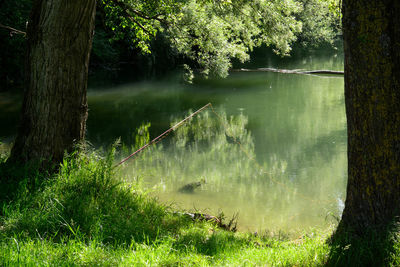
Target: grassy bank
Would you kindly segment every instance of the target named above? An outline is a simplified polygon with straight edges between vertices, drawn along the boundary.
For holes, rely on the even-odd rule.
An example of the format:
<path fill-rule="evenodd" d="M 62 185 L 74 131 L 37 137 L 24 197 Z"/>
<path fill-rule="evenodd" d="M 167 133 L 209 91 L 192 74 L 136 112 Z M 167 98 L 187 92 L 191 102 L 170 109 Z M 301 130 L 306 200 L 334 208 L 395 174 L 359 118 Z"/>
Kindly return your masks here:
<path fill-rule="evenodd" d="M 290 198 L 295 197 L 295 185 L 285 184 L 286 190 L 274 183 L 273 179 L 285 180 L 285 162 L 272 161 L 260 166 L 255 160 L 254 144 L 250 134 L 246 129 L 247 120 L 243 115 L 228 118 L 222 111 L 222 121 L 217 122 L 206 113 L 175 131 L 168 143 L 148 149 L 127 166 L 114 168 L 116 154 L 123 157 L 149 141 L 148 124 L 144 124 L 133 137 L 136 147 L 122 146 L 117 154 L 115 145 L 106 150 L 96 151 L 85 146 L 77 153 L 67 155 L 55 174 L 42 173 L 35 165 L 18 166 L 6 163 L 9 146 L 0 143 L 0 266 L 147 266 L 266 266 L 400 266 L 400 243 L 396 233 L 384 237 L 373 235 L 351 240 L 345 236 L 334 245 L 327 242 L 333 229 L 318 232 L 310 230 L 296 233 L 272 232 L 257 233 L 225 231 L 213 223 L 194 221 L 184 211 L 162 204 L 143 189 L 142 181 L 163 178 L 165 187 L 175 190 L 184 182 L 184 177 L 206 177 L 208 184 L 219 190 L 235 181 L 236 196 L 245 196 L 247 200 L 262 198 L 262 187 L 272 189 L 264 205 L 273 205 L 274 198 L 291 204 Z M 229 137 L 240 140 L 242 153 L 237 144 L 228 143 Z M 268 174 L 259 170 L 268 168 Z M 249 190 L 247 184 L 253 185 Z"/>
<path fill-rule="evenodd" d="M 308 230 L 291 234 L 280 231 L 258 233 L 225 231 L 211 222 L 194 221 L 185 211 L 163 204 L 152 196 L 144 187 L 149 181 L 173 192 L 193 177 L 207 179 L 208 192 L 212 188 L 216 193 L 210 199 L 215 200 L 228 186 L 231 190 L 227 196 L 233 195 L 240 201 L 244 199 L 250 203 L 261 203 L 261 208 L 278 206 L 279 213 L 285 213 L 282 203 L 291 207 L 301 200 L 295 197 L 301 190 L 301 183 L 285 183 L 276 181 L 287 181 L 286 162 L 273 158 L 262 165 L 256 161 L 255 146 L 251 133 L 246 130 L 247 118 L 242 115 L 228 117 L 222 110 L 217 117 L 207 112 L 202 113 L 188 123 L 175 130 L 166 142 L 149 148 L 127 164 L 116 168 L 112 167 L 118 162 L 114 157 L 122 158 L 150 141 L 149 124 L 144 124 L 133 134 L 131 142 L 134 146 L 113 146 L 108 149 L 95 150 L 86 145 L 77 152 L 67 155 L 54 174 L 43 173 L 34 165 L 17 166 L 6 162 L 9 145 L 0 143 L 0 266 L 75 266 L 130 266 L 134 265 L 171 266 L 240 266 L 244 265 L 255 266 L 379 266 L 400 266 L 400 243 L 395 231 L 384 237 L 374 234 L 351 240 L 345 235 L 333 245 L 328 242 L 333 227 L 322 232 Z M 172 118 L 173 125 L 183 118 Z M 316 182 L 304 181 L 315 186 Z"/>
<path fill-rule="evenodd" d="M 105 266 L 126 265 L 235 265 L 320 265 L 324 263 L 329 253 L 329 246 L 324 243 L 324 235 L 313 233 L 304 234 L 293 240 L 283 236 L 258 235 L 247 233 L 236 233 L 225 231 L 208 222 L 194 222 L 187 216 L 159 203 L 144 192 L 135 184 L 120 183 L 119 174 L 112 169 L 113 154 L 113 150 L 105 157 L 100 157 L 95 151 L 70 155 L 61 165 L 58 173 L 53 175 L 45 175 L 31 168 L 13 168 L 2 163 L 1 168 L 2 185 L 1 191 L 0 248 L 0 265 L 25 265 L 29 266 L 46 265 L 64 266 L 69 265 Z M 11 178 L 18 186 L 8 182 Z M 15 193 L 10 195 L 11 187 Z"/>
<path fill-rule="evenodd" d="M 260 234 L 226 231 L 209 222 L 195 222 L 183 213 L 161 204 L 147 194 L 136 184 L 122 183 L 118 169 L 112 169 L 114 149 L 102 158 L 97 151 L 69 155 L 60 166 L 58 173 L 50 175 L 39 172 L 34 166 L 11 166 L 4 163 L 5 157 L 1 157 L 0 170 L 1 183 L 0 198 L 1 211 L 0 222 L 0 266 L 141 266 L 261 266 L 321 266 L 327 264 L 331 266 L 398 266 L 400 262 L 400 243 L 394 234 L 389 238 L 367 237 L 357 240 L 345 240 L 339 244 L 333 245 L 326 242 L 331 232 L 320 233 L 310 232 L 289 236 L 281 233 L 274 236 L 268 233 Z"/>

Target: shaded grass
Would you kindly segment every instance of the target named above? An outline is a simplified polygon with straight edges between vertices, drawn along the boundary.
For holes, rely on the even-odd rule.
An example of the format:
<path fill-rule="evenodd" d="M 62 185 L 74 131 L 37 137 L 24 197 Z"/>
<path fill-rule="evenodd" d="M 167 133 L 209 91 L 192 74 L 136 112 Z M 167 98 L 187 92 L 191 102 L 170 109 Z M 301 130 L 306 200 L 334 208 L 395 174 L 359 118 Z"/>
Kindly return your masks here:
<path fill-rule="evenodd" d="M 381 229 L 379 232 L 375 229 L 365 229 L 365 231 L 362 235 L 356 234 L 349 230 L 336 233 L 331 241 L 330 248 L 330 254 L 327 262 L 327 266 L 400 266 L 400 250 L 399 229 L 397 225 L 396 227 L 390 227 L 382 231 Z"/>
<path fill-rule="evenodd" d="M 31 186 L 29 181 L 42 179 L 36 173 L 19 183 L 19 193 L 16 200 L 7 204 L 3 202 L 2 207 L 4 217 L 0 220 L 4 231 L 10 234 L 22 234 L 31 237 L 49 237 L 55 240 L 59 240 L 66 236 L 78 237 L 83 240 L 97 239 L 103 243 L 129 243 L 133 240 L 142 241 L 146 239 L 154 239 L 164 231 L 169 231 L 172 220 L 165 220 L 169 215 L 167 207 L 160 205 L 153 199 L 148 197 L 133 184 L 124 184 L 114 177 L 114 172 L 112 168 L 114 149 L 103 159 L 95 153 L 75 153 L 66 157 L 60 166 L 58 174 L 49 177 L 41 182 L 41 186 Z M 178 220 L 177 224 L 183 222 Z"/>

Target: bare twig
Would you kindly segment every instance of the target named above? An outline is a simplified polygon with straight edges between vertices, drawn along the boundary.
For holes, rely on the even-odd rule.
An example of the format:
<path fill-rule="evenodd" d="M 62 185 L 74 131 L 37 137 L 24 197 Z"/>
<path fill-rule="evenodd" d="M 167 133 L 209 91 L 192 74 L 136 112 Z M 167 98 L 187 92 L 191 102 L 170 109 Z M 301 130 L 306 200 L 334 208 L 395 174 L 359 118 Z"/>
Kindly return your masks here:
<path fill-rule="evenodd" d="M 0 28 L 3 28 L 9 30 L 11 34 L 20 34 L 26 36 L 26 32 L 20 30 L 4 25 L 0 23 Z"/>

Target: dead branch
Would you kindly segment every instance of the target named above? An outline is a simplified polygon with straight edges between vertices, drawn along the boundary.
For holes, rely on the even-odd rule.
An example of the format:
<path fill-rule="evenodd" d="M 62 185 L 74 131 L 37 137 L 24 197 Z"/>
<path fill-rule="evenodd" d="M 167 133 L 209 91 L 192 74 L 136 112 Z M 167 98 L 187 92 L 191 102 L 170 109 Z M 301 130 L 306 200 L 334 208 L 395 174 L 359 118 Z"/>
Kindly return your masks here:
<path fill-rule="evenodd" d="M 224 217 L 223 213 L 221 213 L 217 216 L 215 216 L 203 213 L 191 213 L 187 212 L 183 214 L 189 217 L 194 221 L 205 221 L 210 222 L 214 224 L 218 227 L 227 231 L 236 232 L 237 230 L 237 223 L 238 215 L 236 214 L 230 219 L 228 223 L 224 223 Z"/>
<path fill-rule="evenodd" d="M 0 23 L 0 28 L 2 28 L 6 29 L 10 31 L 10 34 L 20 34 L 26 36 L 26 32 L 20 30 L 4 25 Z"/>

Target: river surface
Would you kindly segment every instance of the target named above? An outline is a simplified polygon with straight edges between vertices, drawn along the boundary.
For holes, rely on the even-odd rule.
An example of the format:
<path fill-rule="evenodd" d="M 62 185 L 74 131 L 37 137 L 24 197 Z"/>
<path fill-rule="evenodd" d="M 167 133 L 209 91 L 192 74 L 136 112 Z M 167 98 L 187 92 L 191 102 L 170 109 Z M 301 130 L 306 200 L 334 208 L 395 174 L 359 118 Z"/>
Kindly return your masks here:
<path fill-rule="evenodd" d="M 146 152 L 131 160 L 121 167 L 125 179 L 140 183 L 151 190 L 151 194 L 175 208 L 212 214 L 223 212 L 227 218 L 238 213 L 239 229 L 254 231 L 300 230 L 312 228 L 325 228 L 334 223 L 342 211 L 345 193 L 347 161 L 346 125 L 343 88 L 343 76 L 327 76 L 288 74 L 264 72 L 260 73 L 232 72 L 227 79 L 196 79 L 193 84 L 183 83 L 180 73 L 174 73 L 156 80 L 129 82 L 129 78 L 124 81 L 92 77 L 89 83 L 88 98 L 89 102 L 88 139 L 95 147 L 108 146 L 120 136 L 125 148 L 121 153 L 121 157 L 134 150 L 137 130 L 143 123 L 149 123 L 150 138 L 154 138 L 170 127 L 173 122 L 179 120 L 208 103 L 212 104 L 217 115 L 210 109 L 184 125 L 180 133 L 172 134 Z M 322 53 L 304 53 L 291 58 L 281 59 L 275 56 L 260 54 L 246 68 L 264 67 L 314 70 L 318 69 L 343 70 L 343 55 L 335 50 Z M 2 94 L 0 98 L 0 121 L 3 126 L 0 130 L 0 141 L 9 142 L 15 134 L 21 96 Z M 192 192 L 179 192 L 179 188 L 185 184 L 199 181 L 206 181 Z M 238 137 L 233 142 L 231 136 Z"/>

